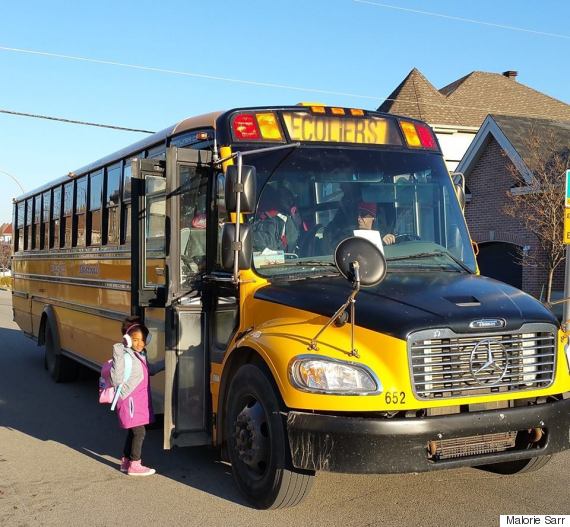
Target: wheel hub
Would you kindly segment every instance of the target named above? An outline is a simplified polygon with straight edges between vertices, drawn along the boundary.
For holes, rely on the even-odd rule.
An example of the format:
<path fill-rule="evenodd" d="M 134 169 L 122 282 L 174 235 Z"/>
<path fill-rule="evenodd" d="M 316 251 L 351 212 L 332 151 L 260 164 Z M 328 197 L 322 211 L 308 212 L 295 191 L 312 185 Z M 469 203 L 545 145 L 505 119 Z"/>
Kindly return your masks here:
<path fill-rule="evenodd" d="M 236 418 L 234 436 L 235 442 L 235 446 L 239 459 L 245 464 L 258 472 L 267 458 L 268 452 L 268 437 L 266 417 L 262 406 L 258 401 L 254 401 L 243 408 Z"/>

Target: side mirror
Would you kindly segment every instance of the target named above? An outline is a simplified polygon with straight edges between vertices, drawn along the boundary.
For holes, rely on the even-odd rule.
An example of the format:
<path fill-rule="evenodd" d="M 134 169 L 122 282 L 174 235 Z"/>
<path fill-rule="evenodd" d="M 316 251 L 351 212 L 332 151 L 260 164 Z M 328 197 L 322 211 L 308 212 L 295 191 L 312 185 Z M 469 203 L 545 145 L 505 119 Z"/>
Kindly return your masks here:
<path fill-rule="evenodd" d="M 226 209 L 228 213 L 234 213 L 237 209 L 237 193 L 241 192 L 240 205 L 240 213 L 253 213 L 255 209 L 256 187 L 256 170 L 254 166 L 242 165 L 241 181 L 241 185 L 238 189 L 238 166 L 234 165 L 229 165 L 226 171 L 225 182 L 225 195 Z"/>
<path fill-rule="evenodd" d="M 460 205 L 462 212 L 465 208 L 466 199 L 465 190 L 465 178 L 464 174 L 460 172 L 456 172 L 451 174 L 452 179 L 454 186 L 456 195 Z"/>
<path fill-rule="evenodd" d="M 373 243 L 365 238 L 355 237 L 351 237 L 342 241 L 337 247 L 335 251 L 335 263 L 341 274 L 347 279 L 352 282 L 355 289 L 361 287 L 370 287 L 379 284 L 385 277 L 387 269 L 386 260 L 379 248 Z"/>
<path fill-rule="evenodd" d="M 237 253 L 238 261 L 238 266 L 239 270 L 245 270 L 250 269 L 252 264 L 253 244 L 253 238 L 250 224 L 240 224 L 240 232 L 239 249 L 238 253 L 235 246 L 236 226 L 234 223 L 225 223 L 222 230 L 221 256 L 222 266 L 225 270 L 230 271 L 234 270 L 234 264 Z"/>

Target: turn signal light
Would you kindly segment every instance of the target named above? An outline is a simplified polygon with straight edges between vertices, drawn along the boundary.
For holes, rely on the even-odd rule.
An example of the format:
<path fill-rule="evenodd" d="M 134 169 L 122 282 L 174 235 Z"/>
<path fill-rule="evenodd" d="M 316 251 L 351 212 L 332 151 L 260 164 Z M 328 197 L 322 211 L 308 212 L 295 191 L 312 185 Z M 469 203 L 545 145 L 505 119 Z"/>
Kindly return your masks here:
<path fill-rule="evenodd" d="M 256 117 L 259 128 L 260 129 L 262 138 L 266 140 L 276 140 L 280 141 L 283 139 L 275 114 L 271 112 L 266 113 L 260 113 L 256 114 Z"/>
<path fill-rule="evenodd" d="M 400 121 L 400 125 L 406 139 L 408 146 L 415 148 L 420 147 L 428 149 L 437 149 L 437 143 L 432 131 L 427 125 L 419 123 L 415 123 L 407 121 Z"/>
<path fill-rule="evenodd" d="M 404 134 L 407 143 L 409 147 L 417 148 L 422 146 L 421 141 L 415 128 L 414 123 L 406 121 L 400 121 L 400 126 Z"/>

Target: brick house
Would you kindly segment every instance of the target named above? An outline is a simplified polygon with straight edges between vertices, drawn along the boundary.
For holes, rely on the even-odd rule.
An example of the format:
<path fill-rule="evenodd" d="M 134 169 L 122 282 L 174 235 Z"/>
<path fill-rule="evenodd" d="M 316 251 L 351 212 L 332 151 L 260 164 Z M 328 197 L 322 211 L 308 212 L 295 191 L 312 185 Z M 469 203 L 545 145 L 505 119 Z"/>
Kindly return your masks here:
<path fill-rule="evenodd" d="M 567 152 L 570 148 L 570 121 L 560 121 L 500 115 L 488 115 L 457 168 L 465 174 L 467 186 L 470 191 L 465 214 L 472 238 L 479 244 L 480 252 L 478 262 L 482 273 L 512 284 L 539 298 L 547 281 L 544 269 L 520 265 L 519 251 L 531 253 L 540 258 L 541 250 L 534 235 L 523 228 L 517 219 L 504 215 L 503 208 L 509 193 L 524 190 L 515 184 L 509 167 L 515 167 L 527 182 L 533 176 L 527 165 L 532 163 L 527 138 L 534 134 L 544 137 L 556 137 L 556 150 Z M 554 276 L 553 291 L 563 291 L 564 263 L 557 268 Z"/>
<path fill-rule="evenodd" d="M 517 71 L 507 71 L 501 74 L 488 72 L 474 71 L 440 89 L 435 88 L 419 70 L 415 67 L 379 107 L 379 111 L 408 116 L 426 121 L 434 130 L 442 148 L 448 170 L 455 171 L 460 161 L 488 114 L 495 114 L 563 120 L 570 121 L 570 105 L 535 90 L 516 81 Z"/>
<path fill-rule="evenodd" d="M 10 244 L 12 240 L 12 224 L 10 223 L 3 223 L 5 224 L 0 224 L 0 243 L 8 243 Z"/>

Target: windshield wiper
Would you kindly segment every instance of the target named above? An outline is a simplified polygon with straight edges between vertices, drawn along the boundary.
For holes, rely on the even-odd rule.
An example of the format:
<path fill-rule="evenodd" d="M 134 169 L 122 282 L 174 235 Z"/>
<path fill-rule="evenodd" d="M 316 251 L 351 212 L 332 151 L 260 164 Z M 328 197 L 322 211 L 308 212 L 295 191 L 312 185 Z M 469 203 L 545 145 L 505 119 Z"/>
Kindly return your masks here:
<path fill-rule="evenodd" d="M 332 267 L 336 269 L 335 263 L 331 262 L 322 261 L 314 260 L 302 260 L 304 261 L 296 260 L 290 260 L 278 265 L 291 266 L 303 266 L 316 267 L 314 266 L 323 267 Z"/>
<path fill-rule="evenodd" d="M 405 256 L 387 258 L 387 261 L 397 261 L 430 257 L 437 256 L 445 256 L 449 258 L 466 271 L 470 274 L 472 274 L 472 270 L 466 265 L 458 258 L 451 253 L 447 251 L 434 251 L 432 252 L 426 252 L 413 254 Z"/>

